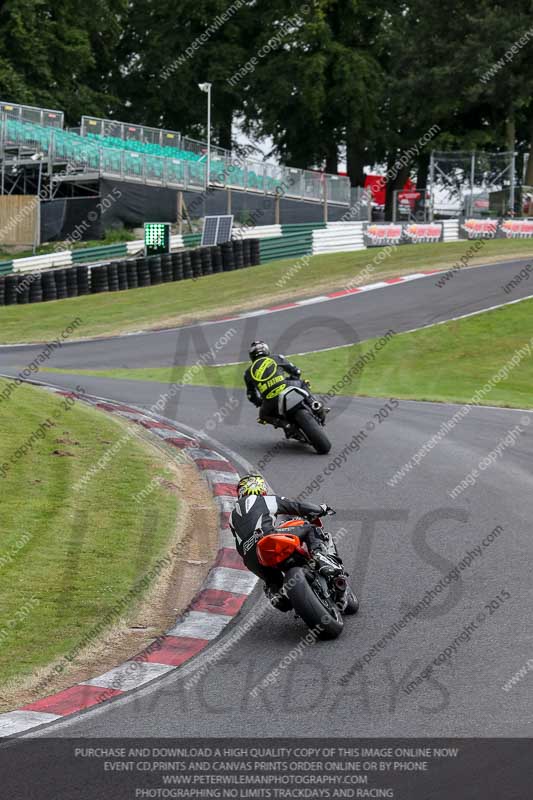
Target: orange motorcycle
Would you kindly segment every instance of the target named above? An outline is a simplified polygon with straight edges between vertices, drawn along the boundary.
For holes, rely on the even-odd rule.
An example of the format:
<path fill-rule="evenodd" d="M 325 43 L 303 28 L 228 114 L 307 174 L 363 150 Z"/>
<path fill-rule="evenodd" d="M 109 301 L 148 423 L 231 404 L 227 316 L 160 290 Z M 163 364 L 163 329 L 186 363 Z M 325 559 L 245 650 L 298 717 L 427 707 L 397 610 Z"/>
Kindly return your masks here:
<path fill-rule="evenodd" d="M 319 639 L 333 639 L 340 635 L 344 626 L 343 616 L 357 613 L 359 606 L 358 600 L 354 592 L 347 583 L 345 572 L 334 541 L 329 533 L 324 532 L 321 519 L 317 518 L 309 523 L 301 519 L 292 519 L 278 526 L 274 532 L 261 538 L 256 545 L 258 560 L 263 566 L 280 570 L 283 574 L 283 587 L 279 590 L 289 598 L 297 616 L 301 618 Z M 324 541 L 328 560 L 338 565 L 337 569 L 326 570 L 321 567 L 307 546 L 305 539 L 305 526 L 313 525 L 320 538 Z"/>

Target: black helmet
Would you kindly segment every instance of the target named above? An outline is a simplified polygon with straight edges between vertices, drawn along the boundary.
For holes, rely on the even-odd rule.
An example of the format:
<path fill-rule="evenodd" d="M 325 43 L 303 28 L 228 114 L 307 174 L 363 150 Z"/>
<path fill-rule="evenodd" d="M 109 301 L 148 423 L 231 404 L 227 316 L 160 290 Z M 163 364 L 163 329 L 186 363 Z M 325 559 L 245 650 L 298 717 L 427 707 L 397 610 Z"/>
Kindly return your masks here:
<path fill-rule="evenodd" d="M 260 340 L 256 340 L 250 345 L 249 354 L 250 359 L 253 361 L 262 356 L 266 356 L 270 355 L 270 349 L 266 343 Z"/>

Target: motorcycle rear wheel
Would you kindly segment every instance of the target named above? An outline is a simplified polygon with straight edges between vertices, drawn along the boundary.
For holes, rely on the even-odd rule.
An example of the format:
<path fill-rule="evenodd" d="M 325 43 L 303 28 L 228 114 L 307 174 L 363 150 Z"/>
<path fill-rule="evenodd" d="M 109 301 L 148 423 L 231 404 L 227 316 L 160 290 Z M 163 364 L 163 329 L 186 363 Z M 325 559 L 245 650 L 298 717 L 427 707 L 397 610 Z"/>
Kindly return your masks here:
<path fill-rule="evenodd" d="M 302 408 L 294 414 L 294 420 L 303 432 L 318 454 L 325 454 L 329 453 L 331 446 L 329 439 L 319 424 L 308 410 Z"/>
<path fill-rule="evenodd" d="M 304 570 L 300 567 L 294 567 L 286 573 L 285 590 L 291 601 L 296 614 L 301 617 L 310 629 L 316 632 L 317 638 L 325 640 L 337 638 L 342 632 L 344 623 L 341 613 L 333 601 L 326 606 L 316 595 L 308 581 Z"/>

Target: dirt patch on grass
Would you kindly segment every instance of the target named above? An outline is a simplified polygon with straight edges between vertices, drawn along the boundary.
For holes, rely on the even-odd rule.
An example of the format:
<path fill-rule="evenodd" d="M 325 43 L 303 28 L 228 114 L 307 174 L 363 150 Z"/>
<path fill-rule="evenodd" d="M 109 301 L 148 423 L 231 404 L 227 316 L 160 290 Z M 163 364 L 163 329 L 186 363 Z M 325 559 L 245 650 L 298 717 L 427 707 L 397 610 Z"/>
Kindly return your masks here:
<path fill-rule="evenodd" d="M 215 558 L 218 548 L 218 512 L 207 484 L 201 477 L 193 463 L 183 463 L 174 449 L 154 441 L 151 435 L 139 428 L 140 437 L 147 449 L 160 451 L 164 450 L 168 458 L 168 465 L 173 474 L 172 481 L 164 481 L 165 488 L 177 494 L 180 501 L 180 508 L 175 530 L 161 556 L 166 565 L 153 581 L 139 603 L 127 610 L 98 638 L 71 658 L 71 653 L 65 653 L 65 658 L 40 669 L 23 681 L 11 681 L 3 686 L 0 695 L 0 711 L 8 711 L 97 676 L 138 654 L 173 625 L 180 612 L 186 608 L 204 581 Z M 65 663 L 66 657 L 68 666 L 58 674 L 54 668 Z"/>

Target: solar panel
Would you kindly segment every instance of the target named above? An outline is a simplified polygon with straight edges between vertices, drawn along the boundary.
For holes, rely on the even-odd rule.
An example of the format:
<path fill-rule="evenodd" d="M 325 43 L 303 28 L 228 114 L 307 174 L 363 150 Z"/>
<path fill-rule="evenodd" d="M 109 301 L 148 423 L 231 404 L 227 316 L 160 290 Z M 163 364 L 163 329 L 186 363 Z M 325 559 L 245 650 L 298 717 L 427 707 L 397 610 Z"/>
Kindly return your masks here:
<path fill-rule="evenodd" d="M 201 244 L 203 246 L 216 245 L 230 240 L 231 238 L 233 223 L 233 215 L 223 215 L 219 216 L 205 216 Z"/>
<path fill-rule="evenodd" d="M 233 215 L 227 215 L 225 216 L 220 216 L 217 234 L 216 244 L 220 244 L 231 240 L 232 235 L 233 219 Z"/>
<path fill-rule="evenodd" d="M 204 246 L 215 245 L 217 242 L 217 235 L 219 216 L 206 216 L 204 221 L 201 245 Z"/>

